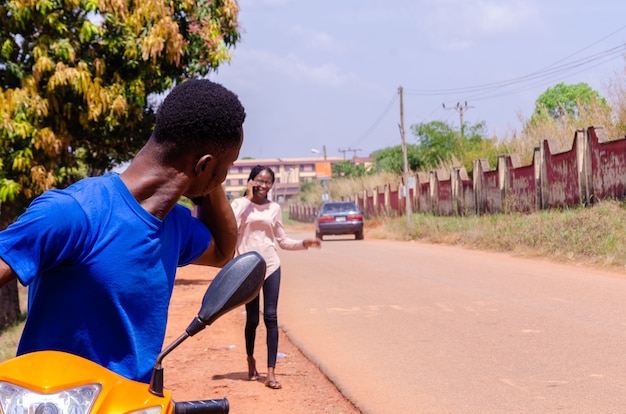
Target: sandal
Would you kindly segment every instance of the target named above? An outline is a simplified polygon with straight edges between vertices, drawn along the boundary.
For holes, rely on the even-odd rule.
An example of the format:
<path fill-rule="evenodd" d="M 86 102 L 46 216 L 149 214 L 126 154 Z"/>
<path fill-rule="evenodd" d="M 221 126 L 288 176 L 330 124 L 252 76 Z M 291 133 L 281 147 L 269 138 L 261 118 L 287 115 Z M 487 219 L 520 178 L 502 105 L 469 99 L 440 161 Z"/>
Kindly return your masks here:
<path fill-rule="evenodd" d="M 282 388 L 281 384 L 277 381 L 275 381 L 269 380 L 265 382 L 265 386 L 272 389 L 280 389 Z"/>
<path fill-rule="evenodd" d="M 248 380 L 251 381 L 257 381 L 259 378 L 259 374 L 256 368 L 255 358 L 249 356 L 248 359 Z"/>

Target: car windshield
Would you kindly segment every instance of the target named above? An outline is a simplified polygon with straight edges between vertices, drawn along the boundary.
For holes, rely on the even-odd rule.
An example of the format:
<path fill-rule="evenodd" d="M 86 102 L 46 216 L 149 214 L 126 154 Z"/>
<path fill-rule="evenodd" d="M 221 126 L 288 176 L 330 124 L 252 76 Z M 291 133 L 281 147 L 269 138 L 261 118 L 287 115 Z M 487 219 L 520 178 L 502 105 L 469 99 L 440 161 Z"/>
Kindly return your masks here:
<path fill-rule="evenodd" d="M 327 203 L 322 206 L 322 211 L 324 214 L 335 213 L 354 211 L 358 211 L 358 210 L 355 204 L 351 202 L 343 202 L 341 203 Z"/>

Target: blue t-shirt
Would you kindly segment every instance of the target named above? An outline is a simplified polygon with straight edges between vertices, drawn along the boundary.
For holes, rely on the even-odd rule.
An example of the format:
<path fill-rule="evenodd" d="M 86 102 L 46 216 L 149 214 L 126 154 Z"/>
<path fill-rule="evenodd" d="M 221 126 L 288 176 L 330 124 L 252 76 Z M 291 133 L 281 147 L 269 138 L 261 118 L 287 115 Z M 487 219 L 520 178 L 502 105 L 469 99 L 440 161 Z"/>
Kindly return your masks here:
<path fill-rule="evenodd" d="M 149 383 L 151 370 L 163 344 L 170 300 L 177 267 L 193 263 L 206 249 L 212 240 L 209 230 L 184 207 L 178 205 L 162 220 L 151 215 L 139 205 L 116 173 L 105 176 L 85 179 L 63 190 L 51 190 L 38 197 L 16 222 L 0 233 L 0 255 L 16 273 L 21 283 L 29 287 L 29 306 L 27 319 L 18 349 L 18 355 L 40 350 L 58 350 L 80 355 L 131 379 Z"/>

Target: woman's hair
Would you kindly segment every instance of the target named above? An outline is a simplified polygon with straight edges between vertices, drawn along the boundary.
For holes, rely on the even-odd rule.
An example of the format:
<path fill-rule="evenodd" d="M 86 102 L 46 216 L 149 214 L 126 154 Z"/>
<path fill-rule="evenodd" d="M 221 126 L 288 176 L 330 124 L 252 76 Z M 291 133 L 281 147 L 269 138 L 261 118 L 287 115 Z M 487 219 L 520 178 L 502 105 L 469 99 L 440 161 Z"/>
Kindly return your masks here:
<path fill-rule="evenodd" d="M 272 179 L 272 183 L 276 182 L 275 181 L 275 174 L 271 168 L 266 166 L 259 165 L 255 165 L 257 166 L 253 167 L 250 173 L 248 180 L 254 180 L 258 174 L 262 172 L 262 171 L 266 171 L 270 174 Z"/>
<path fill-rule="evenodd" d="M 271 168 L 266 166 L 259 165 L 255 165 L 257 166 L 253 167 L 248 178 L 248 181 L 254 180 L 257 176 L 257 175 L 263 171 L 267 171 L 270 175 L 273 183 L 275 182 L 275 174 Z M 247 194 L 247 189 L 243 194 L 244 198 Z"/>

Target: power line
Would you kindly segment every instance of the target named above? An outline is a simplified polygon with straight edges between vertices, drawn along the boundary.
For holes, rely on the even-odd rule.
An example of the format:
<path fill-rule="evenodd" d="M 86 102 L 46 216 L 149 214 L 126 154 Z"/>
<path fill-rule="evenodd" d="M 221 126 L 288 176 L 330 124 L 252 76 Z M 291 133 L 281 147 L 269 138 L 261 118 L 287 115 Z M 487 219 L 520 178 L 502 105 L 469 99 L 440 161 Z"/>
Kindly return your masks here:
<path fill-rule="evenodd" d="M 358 144 L 362 142 L 373 131 L 387 114 L 394 104 L 398 98 L 397 94 L 395 92 L 392 97 L 383 112 L 379 116 L 373 124 L 359 139 L 355 141 L 355 144 Z"/>
<path fill-rule="evenodd" d="M 583 48 L 557 61 L 552 64 L 547 66 L 546 68 L 548 68 L 556 64 L 566 60 L 575 55 L 596 45 L 619 32 L 625 29 L 626 29 L 626 25 L 625 25 L 621 27 L 612 32 L 598 40 Z"/>
<path fill-rule="evenodd" d="M 493 93 L 497 91 L 487 91 L 468 97 L 468 99 L 476 100 L 502 96 L 512 93 L 532 89 L 533 87 L 550 84 L 556 80 L 561 80 L 565 77 L 570 77 L 575 75 L 603 65 L 608 62 L 617 58 L 622 58 L 622 53 L 620 50 L 618 55 L 608 56 L 603 59 L 604 60 L 596 61 L 592 66 L 580 67 L 584 65 L 579 65 L 580 69 L 576 71 L 563 74 L 560 72 L 556 72 L 549 74 L 542 78 L 539 78 L 528 84 L 524 85 L 519 88 L 511 90 L 506 93 L 501 92 L 496 95 L 489 95 L 489 93 Z M 574 69 L 577 67 L 573 67 L 570 69 Z M 593 61 L 590 59 L 589 63 Z"/>
<path fill-rule="evenodd" d="M 623 54 L 626 49 L 626 44 L 621 44 L 567 63 L 562 63 L 574 56 L 594 46 L 626 28 L 626 24 L 598 40 L 581 49 L 529 74 L 510 79 L 465 87 L 429 90 L 425 89 L 403 89 L 404 95 L 431 96 L 440 96 L 466 94 L 470 94 L 466 99 L 476 101 L 497 98 L 531 89 L 554 80 L 575 75 L 602 65 L 618 58 L 623 58 Z M 359 144 L 369 136 L 387 114 L 398 98 L 395 92 L 383 111 L 372 125 L 354 143 Z M 431 114 L 435 112 L 436 107 Z M 460 114 L 462 120 L 462 112 Z"/>
<path fill-rule="evenodd" d="M 560 76 L 564 73 L 592 64 L 591 68 L 598 66 L 598 65 L 617 58 L 622 58 L 623 54 L 626 49 L 626 45 L 620 43 L 620 45 L 568 63 L 559 65 L 552 64 L 541 70 L 515 78 L 494 82 L 466 87 L 427 90 L 411 89 L 405 90 L 406 94 L 424 96 L 437 96 L 453 94 L 488 92 L 505 87 L 529 81 L 544 81 L 555 77 Z M 583 70 L 579 70 L 578 73 Z"/>
<path fill-rule="evenodd" d="M 467 96 L 467 99 L 474 100 L 483 100 L 496 98 L 509 95 L 509 94 L 521 92 L 535 88 L 535 87 L 552 83 L 555 80 L 560 80 L 564 78 L 564 76 L 560 75 L 553 75 L 555 76 L 538 81 L 529 84 L 523 85 L 519 87 L 514 89 L 510 89 L 506 91 L 486 91 L 480 94 Z M 570 77 L 588 70 L 602 65 L 607 62 L 600 62 L 593 66 L 585 69 L 582 69 L 576 72 L 571 73 L 565 77 Z"/>

